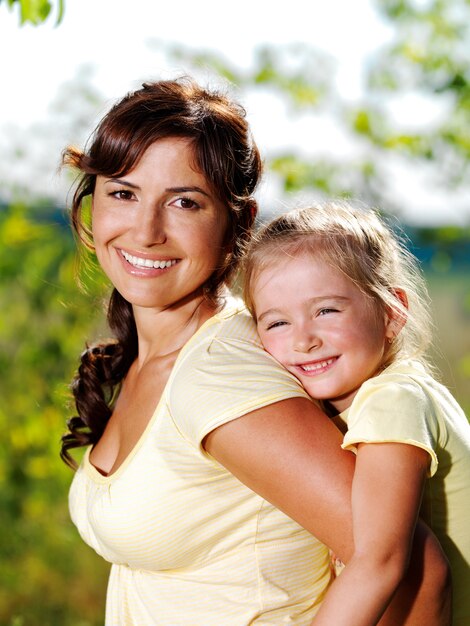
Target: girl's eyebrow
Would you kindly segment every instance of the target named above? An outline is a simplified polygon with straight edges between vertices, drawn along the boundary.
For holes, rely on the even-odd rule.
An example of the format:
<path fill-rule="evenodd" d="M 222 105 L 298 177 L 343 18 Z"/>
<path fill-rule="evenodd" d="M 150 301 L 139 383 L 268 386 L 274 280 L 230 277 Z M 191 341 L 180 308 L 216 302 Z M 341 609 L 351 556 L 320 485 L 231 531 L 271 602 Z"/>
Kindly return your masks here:
<path fill-rule="evenodd" d="M 315 304 L 320 302 L 323 300 L 331 300 L 341 302 L 345 302 L 351 299 L 346 296 L 343 296 L 332 294 L 329 295 L 320 296 L 310 299 L 309 303 Z"/>
<path fill-rule="evenodd" d="M 275 314 L 277 315 L 281 313 L 282 312 L 278 309 L 272 308 L 262 312 L 260 316 L 256 316 L 257 322 L 258 322 L 262 321 L 265 317 L 271 314 Z"/>
<path fill-rule="evenodd" d="M 330 294 L 310 298 L 307 302 L 308 305 L 317 305 L 326 300 L 336 302 L 341 302 L 341 303 L 349 301 L 348 297 L 338 295 Z M 274 307 L 264 311 L 258 316 L 256 318 L 258 322 L 263 320 L 267 316 L 273 314 L 278 315 L 282 314 L 282 310 Z"/>

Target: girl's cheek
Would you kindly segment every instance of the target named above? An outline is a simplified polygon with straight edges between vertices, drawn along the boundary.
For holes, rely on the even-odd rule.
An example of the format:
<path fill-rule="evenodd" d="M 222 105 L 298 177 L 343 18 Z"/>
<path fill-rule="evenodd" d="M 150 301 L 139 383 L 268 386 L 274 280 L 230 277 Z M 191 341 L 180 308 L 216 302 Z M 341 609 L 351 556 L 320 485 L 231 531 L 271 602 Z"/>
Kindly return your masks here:
<path fill-rule="evenodd" d="M 258 330 L 258 333 L 260 337 L 261 342 L 263 346 L 266 351 L 270 352 L 272 344 L 268 335 L 265 334 L 262 330 Z"/>
<path fill-rule="evenodd" d="M 266 350 L 274 357 L 281 362 L 285 351 L 285 347 L 284 343 L 281 339 L 268 336 L 263 344 L 264 344 Z"/>

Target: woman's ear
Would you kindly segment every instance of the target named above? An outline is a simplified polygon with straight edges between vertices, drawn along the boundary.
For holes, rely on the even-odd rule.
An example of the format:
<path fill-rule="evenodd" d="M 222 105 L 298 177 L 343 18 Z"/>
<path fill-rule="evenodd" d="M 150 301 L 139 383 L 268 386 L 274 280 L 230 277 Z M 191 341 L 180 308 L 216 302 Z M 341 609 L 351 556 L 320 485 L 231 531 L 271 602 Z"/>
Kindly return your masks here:
<path fill-rule="evenodd" d="M 391 344 L 405 324 L 407 319 L 408 299 L 406 293 L 403 289 L 398 288 L 392 290 L 392 294 L 397 301 L 396 307 L 392 304 L 387 307 L 385 329 L 385 337 Z"/>

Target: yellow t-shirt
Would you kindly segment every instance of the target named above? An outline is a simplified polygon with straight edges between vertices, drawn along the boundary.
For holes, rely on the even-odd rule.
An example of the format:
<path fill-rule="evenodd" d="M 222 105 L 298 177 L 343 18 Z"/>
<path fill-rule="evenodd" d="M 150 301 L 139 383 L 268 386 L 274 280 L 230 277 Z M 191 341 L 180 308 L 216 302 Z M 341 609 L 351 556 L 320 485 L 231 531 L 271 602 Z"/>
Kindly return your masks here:
<path fill-rule="evenodd" d="M 253 410 L 290 397 L 308 397 L 295 379 L 261 348 L 251 317 L 245 312 L 227 309 L 204 324 L 180 353 L 159 404 L 144 434 L 123 465 L 109 477 L 104 477 L 89 463 L 89 449 L 74 478 L 70 492 L 70 509 L 72 518 L 84 540 L 112 564 L 106 606 L 106 626 L 232 626 L 294 624 L 298 626 L 309 625 L 332 577 L 327 548 L 296 523 L 241 483 L 202 449 L 201 443 L 206 434 L 218 426 Z"/>
<path fill-rule="evenodd" d="M 420 515 L 436 534 L 451 564 L 453 581 L 454 626 L 470 626 L 470 425 L 461 408 L 447 389 L 428 374 L 420 363 L 412 361 L 403 361 L 392 365 L 379 375 L 365 382 L 358 392 L 350 408 L 340 416 L 348 424 L 342 447 L 355 451 L 358 443 L 400 442 L 418 446 L 429 452 L 430 458 L 429 478 L 426 482 Z"/>

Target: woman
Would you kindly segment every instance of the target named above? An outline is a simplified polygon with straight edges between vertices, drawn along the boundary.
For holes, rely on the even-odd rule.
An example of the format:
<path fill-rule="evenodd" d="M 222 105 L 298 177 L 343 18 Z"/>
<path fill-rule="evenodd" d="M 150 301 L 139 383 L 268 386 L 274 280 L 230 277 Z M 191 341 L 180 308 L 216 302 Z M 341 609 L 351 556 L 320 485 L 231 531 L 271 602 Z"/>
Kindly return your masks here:
<path fill-rule="evenodd" d="M 91 347 L 84 353 L 74 389 L 78 415 L 69 421 L 69 433 L 63 437 L 62 457 L 71 464 L 70 448 L 89 445 L 69 492 L 71 515 L 85 541 L 112 564 L 106 610 L 106 625 L 186 625 L 309 624 L 332 578 L 327 545 L 346 562 L 352 549 L 350 494 L 354 457 L 341 449 L 341 434 L 308 397 L 293 378 L 262 350 L 249 315 L 232 302 L 224 288 L 233 274 L 257 212 L 253 195 L 262 166 L 241 108 L 223 96 L 203 90 L 189 80 L 150 83 L 117 103 L 99 125 L 86 154 L 69 148 L 63 160 L 83 172 L 72 205 L 73 224 L 81 237 L 92 247 L 114 288 L 107 317 L 117 340 Z M 433 557 L 432 584 L 446 574 L 431 538 L 426 535 L 417 565 Z M 82 212 L 82 201 L 91 194 L 91 231 Z M 427 612 L 436 598 L 420 590 L 418 598 L 426 598 Z"/>

